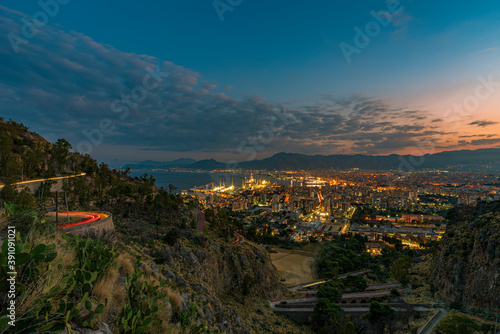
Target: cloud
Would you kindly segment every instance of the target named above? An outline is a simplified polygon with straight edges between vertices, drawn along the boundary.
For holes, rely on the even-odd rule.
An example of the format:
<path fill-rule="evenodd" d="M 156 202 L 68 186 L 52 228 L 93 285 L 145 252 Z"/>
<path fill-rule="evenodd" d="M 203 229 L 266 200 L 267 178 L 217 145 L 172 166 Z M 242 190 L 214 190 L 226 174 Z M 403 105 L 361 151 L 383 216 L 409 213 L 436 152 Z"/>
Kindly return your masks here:
<path fill-rule="evenodd" d="M 499 144 L 500 142 L 500 138 L 493 138 L 491 139 L 480 139 L 469 141 L 462 140 L 460 141 L 459 142 L 460 145 L 472 145 L 477 146 L 490 145 Z"/>
<path fill-rule="evenodd" d="M 399 40 L 405 38 L 410 24 L 414 19 L 410 14 L 406 12 L 405 8 L 402 5 L 399 10 L 394 13 L 391 18 L 391 22 L 395 29 L 392 33 L 392 39 Z M 388 4 L 390 3 L 395 4 L 395 1 L 389 0 L 385 2 Z"/>
<path fill-rule="evenodd" d="M 0 96 L 4 113 L 16 120 L 35 127 L 41 134 L 49 134 L 52 140 L 65 137 L 76 146 L 91 137 L 107 146 L 141 147 L 145 150 L 177 152 L 208 152 L 235 153 L 254 143 L 252 148 L 260 152 L 335 153 L 339 151 L 350 153 L 384 154 L 415 147 L 426 147 L 432 150 L 442 138 L 454 134 L 438 131 L 429 125 L 427 112 L 406 106 L 398 106 L 382 98 L 360 94 L 347 96 L 323 95 L 313 102 L 286 108 L 284 104 L 270 102 L 260 97 L 234 98 L 226 94 L 230 87 L 216 85 L 199 73 L 170 62 L 146 55 L 123 52 L 109 45 L 101 44 L 80 33 L 68 31 L 49 25 L 40 30 L 36 36 L 20 46 L 20 52 L 16 54 L 6 38 L 0 39 Z M 113 102 L 129 99 L 135 88 L 143 86 L 145 76 L 156 66 L 169 76 L 162 78 L 161 86 L 149 92 L 142 102 L 127 103 L 128 115 L 113 108 Z M 0 6 L 0 36 L 12 31 L 20 31 L 22 14 Z M 110 120 L 115 130 L 101 139 L 95 134 L 103 119 Z M 286 109 L 286 125 L 275 113 Z"/>
<path fill-rule="evenodd" d="M 462 135 L 457 138 L 481 138 L 485 137 L 490 138 L 495 136 L 497 135 L 480 134 L 476 135 Z"/>
<path fill-rule="evenodd" d="M 475 53 L 479 55 L 480 54 L 488 53 L 500 50 L 500 47 L 496 46 L 498 47 L 492 47 L 481 50 Z"/>
<path fill-rule="evenodd" d="M 491 121 L 484 121 L 486 120 L 481 121 L 477 120 L 479 121 L 476 121 L 468 124 L 471 125 L 475 125 L 479 127 L 484 127 L 499 124 L 499 122 Z"/>

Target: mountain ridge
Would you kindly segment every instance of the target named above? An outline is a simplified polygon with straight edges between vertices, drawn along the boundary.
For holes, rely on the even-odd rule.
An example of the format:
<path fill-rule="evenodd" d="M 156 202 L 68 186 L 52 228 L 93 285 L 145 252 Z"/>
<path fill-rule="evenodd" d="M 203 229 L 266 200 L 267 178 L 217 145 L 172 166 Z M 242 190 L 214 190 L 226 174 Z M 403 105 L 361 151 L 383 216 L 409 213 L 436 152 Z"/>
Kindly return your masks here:
<path fill-rule="evenodd" d="M 400 171 L 427 169 L 460 168 L 486 169 L 482 165 L 488 165 L 488 170 L 495 169 L 500 171 L 500 148 L 491 148 L 489 149 L 446 151 L 434 154 L 426 154 L 421 156 L 392 154 L 384 156 L 366 155 L 359 154 L 353 155 L 308 155 L 296 153 L 291 153 L 281 152 L 260 160 L 256 160 L 238 163 L 235 167 L 243 169 L 276 170 L 290 169 L 295 170 L 330 169 L 349 169 L 356 168 L 368 170 L 402 170 Z M 224 169 L 228 167 L 225 163 L 219 162 L 213 159 L 209 159 L 199 161 L 193 164 L 185 166 L 186 168 L 197 169 Z"/>

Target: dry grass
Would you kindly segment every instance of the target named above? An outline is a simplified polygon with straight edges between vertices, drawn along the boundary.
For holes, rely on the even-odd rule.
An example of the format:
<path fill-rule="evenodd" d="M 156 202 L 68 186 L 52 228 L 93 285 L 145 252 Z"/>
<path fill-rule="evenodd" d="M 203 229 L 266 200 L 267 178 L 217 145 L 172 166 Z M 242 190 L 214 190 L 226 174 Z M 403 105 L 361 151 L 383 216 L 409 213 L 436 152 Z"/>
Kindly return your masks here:
<path fill-rule="evenodd" d="M 302 251 L 295 253 L 293 251 L 277 249 L 278 253 L 274 253 L 270 254 L 273 265 L 277 268 L 280 278 L 287 280 L 283 283 L 287 285 L 295 285 L 312 281 L 315 279 L 313 274 L 312 267 L 313 263 L 315 260 L 315 254 Z"/>
<path fill-rule="evenodd" d="M 181 329 L 176 325 L 172 324 L 169 324 L 164 322 L 159 326 L 153 326 L 151 332 L 153 334 L 181 334 L 183 333 Z"/>
<path fill-rule="evenodd" d="M 25 295 L 20 301 L 18 305 L 18 314 L 25 314 L 30 310 L 36 307 L 43 298 L 46 295 L 55 288 L 59 286 L 61 281 L 65 278 L 65 271 L 54 268 L 54 270 L 46 271 L 39 280 L 28 289 L 32 291 L 30 293 Z M 59 301 L 56 295 L 52 300 L 52 304 L 54 308 L 55 308 Z"/>
<path fill-rule="evenodd" d="M 152 326 L 152 333 L 181 333 L 176 331 L 175 332 L 176 328 L 172 326 L 169 322 L 172 316 L 172 307 L 170 303 L 165 299 L 158 302 L 157 305 L 159 309 L 157 313 L 158 317 L 162 320 L 161 324 Z M 164 291 L 166 293 L 165 288 Z"/>
<path fill-rule="evenodd" d="M 58 256 L 57 260 L 61 260 L 61 265 L 64 267 L 66 267 L 73 264 L 75 261 L 75 259 L 76 255 L 74 250 L 69 250 L 69 249 L 62 252 L 58 252 Z"/>
<path fill-rule="evenodd" d="M 172 310 L 176 311 L 175 312 L 179 309 L 182 309 L 182 297 L 176 292 L 169 288 L 166 288 L 165 291 L 167 297 L 170 303 Z"/>
<path fill-rule="evenodd" d="M 131 275 L 134 271 L 134 267 L 132 263 L 133 261 L 132 257 L 127 253 L 121 253 L 115 260 L 118 265 L 120 275 L 124 276 L 129 275 Z"/>
<path fill-rule="evenodd" d="M 37 305 L 43 298 L 46 295 L 55 288 L 57 288 L 64 279 L 67 273 L 65 268 L 75 262 L 75 252 L 66 246 L 66 242 L 63 238 L 61 234 L 57 233 L 50 236 L 44 236 L 28 235 L 28 242 L 34 246 L 38 244 L 43 244 L 47 245 L 54 244 L 56 245 L 55 250 L 57 252 L 57 256 L 53 262 L 49 265 L 47 267 L 46 271 L 42 273 L 40 279 L 36 281 L 29 289 L 31 292 L 27 294 L 20 300 L 18 310 L 19 314 L 23 314 L 36 307 Z M 56 295 L 51 301 L 54 308 L 56 308 L 60 300 Z M 30 251 L 28 249 L 24 251 Z"/>
<path fill-rule="evenodd" d="M 7 228 L 9 224 L 9 223 L 6 218 L 5 211 L 5 209 L 0 209 L 0 231 L 4 232 Z"/>
<path fill-rule="evenodd" d="M 103 313 L 96 317 L 99 321 L 108 322 L 115 322 L 127 302 L 127 291 L 124 283 L 119 281 L 126 275 L 134 273 L 134 270 L 131 257 L 126 253 L 121 253 L 112 266 L 108 270 L 105 275 L 101 278 L 93 285 L 92 294 L 97 300 L 100 303 L 104 304 L 106 299 L 109 301 Z"/>
<path fill-rule="evenodd" d="M 119 277 L 118 271 L 115 267 L 111 267 L 108 271 L 107 274 L 97 281 L 94 285 L 92 291 L 92 295 L 95 296 L 100 303 L 104 303 L 107 298 L 108 302 L 109 303 L 119 302 L 124 303 L 123 294 L 119 290 L 120 284 L 116 284 Z"/>
<path fill-rule="evenodd" d="M 94 323 L 104 322 L 113 327 L 121 312 L 127 303 L 127 292 L 123 280 L 124 276 L 134 273 L 134 257 L 126 251 L 122 251 L 115 261 L 115 265 L 111 266 L 98 281 L 94 282 L 91 294 L 91 301 L 94 309 L 99 304 L 104 304 L 107 298 L 108 303 L 103 313 L 96 316 Z M 57 288 L 69 273 L 64 269 L 76 262 L 75 252 L 67 246 L 61 234 L 57 234 L 49 236 L 29 236 L 29 242 L 33 245 L 43 243 L 47 245 L 56 244 L 57 257 L 31 288 L 31 292 L 23 297 L 18 304 L 18 314 L 20 318 L 30 310 L 36 307 L 52 289 Z M 165 333 L 182 334 L 181 329 L 176 325 L 170 323 L 173 313 L 182 308 L 182 298 L 175 290 L 164 286 L 162 290 L 167 296 L 158 302 L 158 315 L 163 323 L 154 326 L 151 332 L 161 334 Z M 164 279 L 160 275 L 147 266 L 144 271 L 145 275 L 140 277 L 138 281 L 146 281 L 153 286 L 159 286 Z M 80 320 L 84 320 L 89 314 L 84 305 L 80 305 Z M 55 311 L 62 296 L 57 296 L 51 300 Z"/>

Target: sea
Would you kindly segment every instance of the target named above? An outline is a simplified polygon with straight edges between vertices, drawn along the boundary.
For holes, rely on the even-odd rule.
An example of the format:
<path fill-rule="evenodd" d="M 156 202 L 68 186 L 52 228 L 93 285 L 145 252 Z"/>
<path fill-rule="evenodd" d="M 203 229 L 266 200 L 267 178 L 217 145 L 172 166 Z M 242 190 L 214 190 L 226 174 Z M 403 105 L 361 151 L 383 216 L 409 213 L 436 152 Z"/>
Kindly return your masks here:
<path fill-rule="evenodd" d="M 143 170 L 139 171 L 131 171 L 129 175 L 132 177 L 139 177 L 145 174 L 151 175 L 155 178 L 158 189 L 162 187 L 168 191 L 170 183 L 177 188 L 174 192 L 191 189 L 197 187 L 201 187 L 213 184 L 215 186 L 224 185 L 229 186 L 232 184 L 236 187 L 240 187 L 243 185 L 245 178 L 250 178 L 251 174 L 229 173 L 217 173 L 181 171 L 175 171 Z M 253 175 L 254 179 L 270 181 L 276 181 L 272 176 L 258 174 L 260 175 Z"/>

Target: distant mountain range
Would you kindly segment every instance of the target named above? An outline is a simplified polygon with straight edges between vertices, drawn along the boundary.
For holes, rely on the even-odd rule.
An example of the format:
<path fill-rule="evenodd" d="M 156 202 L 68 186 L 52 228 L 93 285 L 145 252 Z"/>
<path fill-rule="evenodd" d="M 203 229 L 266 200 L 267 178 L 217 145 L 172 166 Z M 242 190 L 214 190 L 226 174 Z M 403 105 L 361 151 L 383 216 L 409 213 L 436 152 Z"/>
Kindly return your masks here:
<path fill-rule="evenodd" d="M 309 155 L 290 153 L 279 153 L 265 159 L 239 163 L 236 168 L 258 170 L 303 170 L 326 169 L 348 169 L 357 168 L 367 170 L 416 170 L 425 169 L 484 170 L 500 170 L 500 148 L 488 149 L 451 151 L 434 154 L 427 154 L 423 156 L 401 155 L 378 156 L 364 155 Z M 212 159 L 197 161 L 190 159 L 181 159 L 170 162 L 163 162 L 145 161 L 138 164 L 127 166 L 133 169 L 164 168 L 178 167 L 203 170 L 226 169 L 227 164 Z"/>

